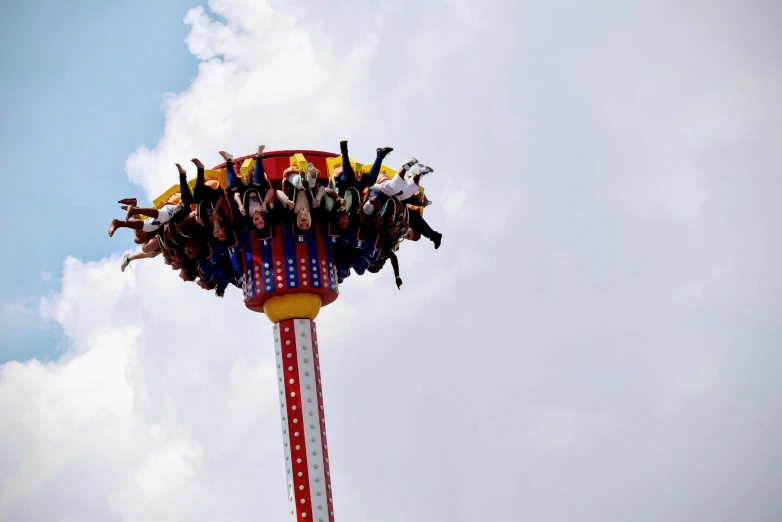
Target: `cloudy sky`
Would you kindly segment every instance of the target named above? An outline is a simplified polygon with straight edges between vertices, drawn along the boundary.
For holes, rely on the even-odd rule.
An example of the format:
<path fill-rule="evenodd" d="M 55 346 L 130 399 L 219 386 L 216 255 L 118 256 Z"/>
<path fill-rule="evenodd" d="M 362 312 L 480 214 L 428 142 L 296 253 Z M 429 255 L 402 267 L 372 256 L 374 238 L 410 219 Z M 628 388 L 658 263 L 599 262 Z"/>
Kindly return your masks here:
<path fill-rule="evenodd" d="M 120 273 L 121 254 L 135 248 L 127 231 L 105 236 L 119 197 L 136 196 L 145 202 L 176 181 L 174 164 L 198 156 L 208 164 L 219 163 L 218 149 L 248 154 L 257 146 L 338 150 L 338 140 L 349 139 L 353 156 L 370 159 L 378 146 L 395 146 L 387 165 L 413 154 L 436 170 L 424 185 L 434 203 L 426 217 L 445 236 L 439 251 L 426 241 L 405 244 L 400 253 L 403 287 L 397 291 L 390 271 L 347 280 L 339 300 L 318 316 L 336 520 L 360 522 L 779 521 L 782 517 L 778 486 L 782 481 L 782 239 L 782 40 L 778 29 L 782 8 L 769 2 L 505 2 L 497 0 L 292 1 L 233 0 L 105 3 L 84 1 L 77 6 L 39 0 L 2 6 L 0 64 L 8 74 L 0 86 L 0 152 L 6 158 L 0 208 L 7 227 L 0 294 L 0 521 L 283 521 L 288 515 L 270 322 L 246 310 L 235 288 L 222 300 L 180 280 L 157 259 Z"/>

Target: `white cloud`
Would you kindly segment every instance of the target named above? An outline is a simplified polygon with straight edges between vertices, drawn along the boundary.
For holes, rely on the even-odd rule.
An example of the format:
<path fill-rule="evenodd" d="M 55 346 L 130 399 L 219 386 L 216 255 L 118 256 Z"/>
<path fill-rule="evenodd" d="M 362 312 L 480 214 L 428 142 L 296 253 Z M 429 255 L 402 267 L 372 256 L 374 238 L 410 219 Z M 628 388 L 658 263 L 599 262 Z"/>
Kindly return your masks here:
<path fill-rule="evenodd" d="M 208 502 L 209 495 L 217 495 L 220 488 L 212 485 L 202 445 L 223 455 L 208 462 L 220 464 L 240 444 L 245 449 L 251 432 L 271 414 L 277 415 L 262 384 L 273 385 L 274 367 L 262 348 L 271 328 L 262 318 L 244 315 L 236 292 L 217 304 L 213 295 L 180 283 L 163 264 L 151 263 L 137 265 L 136 277 L 118 277 L 118 256 L 98 263 L 66 262 L 61 293 L 45 300 L 44 311 L 63 326 L 72 346 L 64 358 L 44 365 L 36 361 L 4 364 L 0 377 L 0 404 L 4 414 L 0 511 L 2 518 L 25 519 L 27 503 L 46 493 L 49 482 L 61 483 L 74 471 L 101 480 L 90 485 L 99 519 L 111 518 L 113 511 L 128 520 L 168 517 L 184 520 L 195 508 L 193 502 Z M 204 330 L 191 327 L 198 323 L 226 331 L 204 345 Z M 258 329 L 244 325 L 255 318 Z M 248 342 L 247 333 L 254 334 L 258 341 Z M 74 485 L 73 494 L 84 494 Z M 69 509 L 66 504 L 54 509 Z M 270 457 L 269 468 L 275 470 Z"/>
<path fill-rule="evenodd" d="M 192 28 L 187 40 L 190 51 L 202 60 L 198 76 L 186 92 L 170 96 L 164 107 L 167 122 L 164 135 L 154 151 L 142 147 L 129 158 L 127 167 L 131 178 L 154 195 L 176 182 L 174 163 L 185 163 L 198 154 L 207 164 L 220 161 L 216 151 L 227 147 L 236 152 L 248 153 L 261 143 L 266 143 L 270 150 L 300 146 L 304 143 L 333 148 L 336 144 L 323 141 L 323 129 L 331 128 L 336 132 L 348 132 L 368 118 L 369 99 L 361 81 L 370 64 L 378 38 L 368 29 L 358 28 L 351 52 L 338 55 L 322 28 L 298 25 L 292 16 L 269 7 L 266 3 L 227 0 L 210 4 L 215 12 L 226 19 L 225 23 L 211 20 L 201 7 L 192 9 L 184 19 Z"/>
<path fill-rule="evenodd" d="M 780 242 L 771 224 L 781 222 L 779 125 L 760 109 L 774 106 L 781 72 L 763 35 L 776 35 L 771 16 L 749 15 L 761 29 L 743 31 L 733 10 L 710 9 L 707 22 L 681 7 L 586 4 L 573 13 L 555 6 L 494 2 L 393 2 L 372 9 L 363 4 L 313 5 L 225 0 L 209 3 L 224 23 L 199 8 L 187 13 L 189 47 L 203 62 L 190 89 L 165 100 L 165 132 L 154 150 L 140 149 L 128 160 L 128 174 L 152 195 L 176 181 L 173 164 L 199 154 L 208 164 L 223 147 L 242 154 L 263 141 L 272 149 L 303 146 L 331 150 L 345 137 L 361 158 L 389 142 L 396 159 L 412 153 L 436 168 L 426 192 L 437 202 L 425 215 L 445 236 L 439 251 L 426 241 L 403 245 L 399 256 L 405 285 L 398 291 L 389 272 L 348 279 L 339 300 L 318 317 L 337 518 L 342 521 L 593 520 L 776 520 L 782 512 L 774 487 L 782 478 L 774 459 L 782 452 L 779 378 Z M 41 301 L 40 314 L 63 327 L 69 350 L 56 362 L 7 363 L 0 368 L 0 520 L 254 520 L 288 513 L 268 320 L 243 309 L 239 293 L 231 289 L 223 300 L 179 280 L 158 261 L 140 262 L 123 274 L 116 255 L 95 263 L 66 259 L 59 290 Z M 736 39 L 735 50 L 714 54 L 724 39 L 709 28 L 717 26 Z"/>

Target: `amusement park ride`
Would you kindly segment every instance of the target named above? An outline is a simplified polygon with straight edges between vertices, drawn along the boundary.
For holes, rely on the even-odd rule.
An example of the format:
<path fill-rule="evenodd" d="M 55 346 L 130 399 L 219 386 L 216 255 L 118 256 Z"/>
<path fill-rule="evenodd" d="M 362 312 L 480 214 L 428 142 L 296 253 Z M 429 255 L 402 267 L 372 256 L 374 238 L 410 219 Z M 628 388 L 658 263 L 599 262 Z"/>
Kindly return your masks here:
<path fill-rule="evenodd" d="M 299 522 L 335 522 L 325 414 L 321 382 L 320 359 L 315 320 L 321 308 L 334 302 L 339 294 L 339 283 L 344 275 L 339 273 L 335 259 L 335 246 L 340 241 L 346 241 L 361 253 L 370 267 L 378 260 L 377 242 L 355 234 L 348 238 L 332 230 L 326 222 L 314 220 L 310 229 L 303 231 L 284 220 L 272 225 L 268 234 L 262 238 L 248 230 L 231 250 L 232 258 L 243 276 L 241 282 L 246 307 L 251 311 L 264 313 L 273 324 L 273 328 L 287 485 L 292 515 Z M 305 172 L 309 163 L 315 166 L 323 177 L 317 180 L 326 184 L 342 164 L 341 155 L 319 151 L 288 151 L 265 152 L 261 157 L 266 176 L 274 190 L 281 188 L 286 173 L 295 167 Z M 238 174 L 246 181 L 253 173 L 256 155 L 233 159 Z M 221 164 L 204 172 L 206 180 L 226 188 L 226 163 Z M 177 184 L 154 200 L 154 206 L 158 209 L 179 195 L 180 188 Z M 368 172 L 370 166 L 351 161 L 357 175 Z M 382 165 L 382 173 L 391 179 L 398 173 Z M 423 213 L 423 208 L 411 207 L 408 211 Z"/>

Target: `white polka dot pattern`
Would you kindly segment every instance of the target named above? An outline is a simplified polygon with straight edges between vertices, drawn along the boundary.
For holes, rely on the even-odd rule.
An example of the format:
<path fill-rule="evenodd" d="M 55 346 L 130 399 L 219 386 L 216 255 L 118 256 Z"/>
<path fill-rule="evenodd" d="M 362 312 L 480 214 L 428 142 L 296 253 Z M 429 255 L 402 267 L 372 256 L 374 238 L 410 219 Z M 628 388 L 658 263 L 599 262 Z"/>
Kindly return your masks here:
<path fill-rule="evenodd" d="M 280 396 L 282 426 L 289 499 L 295 520 L 322 520 L 326 522 L 333 522 L 333 508 L 320 374 L 320 360 L 317 348 L 317 340 L 314 322 L 306 319 L 292 319 L 279 322 L 275 327 L 275 349 L 277 354 L 278 380 Z"/>

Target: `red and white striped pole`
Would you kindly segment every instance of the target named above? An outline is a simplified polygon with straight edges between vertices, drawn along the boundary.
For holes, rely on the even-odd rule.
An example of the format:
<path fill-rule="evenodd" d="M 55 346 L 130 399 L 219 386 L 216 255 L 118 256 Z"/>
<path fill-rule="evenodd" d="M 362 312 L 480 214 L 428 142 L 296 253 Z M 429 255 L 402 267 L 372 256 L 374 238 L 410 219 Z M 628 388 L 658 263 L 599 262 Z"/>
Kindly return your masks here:
<path fill-rule="evenodd" d="M 291 503 L 291 513 L 297 522 L 334 522 L 334 516 L 320 368 L 315 321 L 308 319 L 285 319 L 274 325 L 274 331 L 281 416 L 289 499 Z"/>
<path fill-rule="evenodd" d="M 271 233 L 263 237 L 251 232 L 243 242 L 238 259 L 242 267 L 245 304 L 248 309 L 264 313 L 273 324 L 285 461 L 286 479 L 293 518 L 299 522 L 334 522 L 334 516 L 317 339 L 314 321 L 321 308 L 336 301 L 339 293 L 332 238 L 325 223 L 314 224 L 304 233 L 294 230 L 289 220 L 272 225 Z M 332 153 L 313 151 L 278 151 L 262 155 L 264 171 L 275 188 L 281 187 L 291 165 L 306 171 L 310 162 L 324 174 L 330 172 L 327 159 L 339 156 Z M 245 157 L 242 168 L 250 169 L 251 157 Z M 329 181 L 325 176 L 318 180 L 324 184 Z"/>

